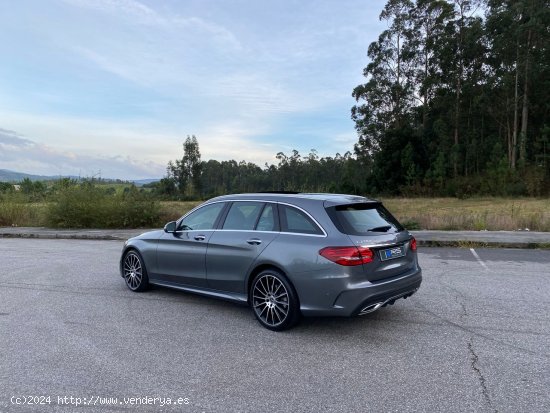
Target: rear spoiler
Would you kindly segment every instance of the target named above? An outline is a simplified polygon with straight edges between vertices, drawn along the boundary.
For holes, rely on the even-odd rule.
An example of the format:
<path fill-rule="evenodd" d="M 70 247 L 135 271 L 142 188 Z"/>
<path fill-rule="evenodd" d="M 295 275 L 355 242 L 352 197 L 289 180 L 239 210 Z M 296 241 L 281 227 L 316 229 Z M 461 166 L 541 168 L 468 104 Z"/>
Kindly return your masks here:
<path fill-rule="evenodd" d="M 383 204 L 380 201 L 366 198 L 357 196 L 350 196 L 346 198 L 348 199 L 326 200 L 323 204 L 325 208 L 333 207 L 343 205 L 347 205 L 351 206 L 368 204 L 373 206 Z"/>

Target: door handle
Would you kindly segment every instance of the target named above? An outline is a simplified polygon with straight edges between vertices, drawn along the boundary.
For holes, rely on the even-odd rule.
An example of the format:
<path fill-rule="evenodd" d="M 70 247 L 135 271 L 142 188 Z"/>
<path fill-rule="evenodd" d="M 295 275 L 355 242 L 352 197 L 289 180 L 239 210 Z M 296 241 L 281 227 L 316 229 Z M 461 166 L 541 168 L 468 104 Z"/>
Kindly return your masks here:
<path fill-rule="evenodd" d="M 206 237 L 207 236 L 201 235 L 196 235 L 194 238 L 195 240 L 200 241 L 204 241 Z"/>
<path fill-rule="evenodd" d="M 246 242 L 251 245 L 260 245 L 262 241 L 260 239 L 256 238 L 251 238 L 253 239 L 248 239 Z"/>

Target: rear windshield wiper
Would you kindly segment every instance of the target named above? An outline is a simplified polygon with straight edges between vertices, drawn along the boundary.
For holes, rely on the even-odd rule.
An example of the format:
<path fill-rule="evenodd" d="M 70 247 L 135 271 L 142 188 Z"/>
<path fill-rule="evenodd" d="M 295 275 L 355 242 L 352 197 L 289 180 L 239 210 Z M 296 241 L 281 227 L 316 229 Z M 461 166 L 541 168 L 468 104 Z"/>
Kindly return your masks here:
<path fill-rule="evenodd" d="M 372 228 L 367 231 L 371 232 L 386 232 L 392 228 L 392 226 L 391 225 L 387 225 L 385 226 L 380 226 Z"/>

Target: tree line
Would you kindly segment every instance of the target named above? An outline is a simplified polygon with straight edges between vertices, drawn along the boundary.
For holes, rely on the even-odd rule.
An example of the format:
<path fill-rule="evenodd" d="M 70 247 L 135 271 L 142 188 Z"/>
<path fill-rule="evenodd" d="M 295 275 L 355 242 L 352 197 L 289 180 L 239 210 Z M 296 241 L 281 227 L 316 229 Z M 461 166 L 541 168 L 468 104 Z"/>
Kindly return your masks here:
<path fill-rule="evenodd" d="M 198 140 L 195 136 L 188 136 L 183 145 L 184 154 L 181 160 L 169 162 L 166 176 L 158 182 L 145 185 L 160 197 L 176 199 L 202 199 L 229 193 L 275 191 L 298 191 L 364 193 L 368 191 L 368 184 L 361 175 L 365 167 L 361 161 L 348 152 L 343 155 L 337 154 L 333 157 L 320 157 L 314 148 L 307 156 L 302 156 L 296 149 L 290 154 L 279 152 L 276 156 L 277 164 L 265 164 L 263 168 L 251 162 L 230 160 L 226 161 L 210 160 L 202 162 Z"/>

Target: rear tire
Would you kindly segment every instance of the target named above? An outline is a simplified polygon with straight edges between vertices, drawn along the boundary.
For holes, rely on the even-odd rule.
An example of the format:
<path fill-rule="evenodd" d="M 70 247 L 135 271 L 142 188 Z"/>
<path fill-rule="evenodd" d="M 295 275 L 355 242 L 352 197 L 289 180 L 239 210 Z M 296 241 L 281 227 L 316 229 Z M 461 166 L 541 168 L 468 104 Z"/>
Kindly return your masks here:
<path fill-rule="evenodd" d="M 250 292 L 250 302 L 255 315 L 262 326 L 270 330 L 277 331 L 281 331 L 289 329 L 298 323 L 300 316 L 299 300 L 293 287 L 284 275 L 280 272 L 274 269 L 268 269 L 259 273 L 253 280 Z"/>
<path fill-rule="evenodd" d="M 149 283 L 147 271 L 143 260 L 140 254 L 135 250 L 129 250 L 124 257 L 122 267 L 123 276 L 127 286 L 131 291 L 138 292 L 143 292 L 149 288 Z"/>

